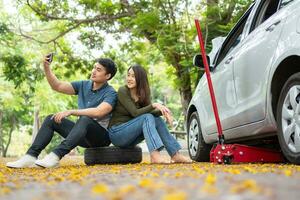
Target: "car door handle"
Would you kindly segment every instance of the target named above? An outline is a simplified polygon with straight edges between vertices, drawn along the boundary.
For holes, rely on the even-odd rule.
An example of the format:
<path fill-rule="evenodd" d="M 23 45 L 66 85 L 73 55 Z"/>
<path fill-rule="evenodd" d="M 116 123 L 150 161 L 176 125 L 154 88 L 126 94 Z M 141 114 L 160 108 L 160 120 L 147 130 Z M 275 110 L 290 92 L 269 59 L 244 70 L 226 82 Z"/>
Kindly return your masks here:
<path fill-rule="evenodd" d="M 233 56 L 229 57 L 225 62 L 225 64 L 231 64 L 229 63 L 233 60 Z"/>
<path fill-rule="evenodd" d="M 271 25 L 267 28 L 266 27 L 266 31 L 272 32 L 279 23 L 280 25 L 281 20 L 280 20 L 276 22 Z"/>

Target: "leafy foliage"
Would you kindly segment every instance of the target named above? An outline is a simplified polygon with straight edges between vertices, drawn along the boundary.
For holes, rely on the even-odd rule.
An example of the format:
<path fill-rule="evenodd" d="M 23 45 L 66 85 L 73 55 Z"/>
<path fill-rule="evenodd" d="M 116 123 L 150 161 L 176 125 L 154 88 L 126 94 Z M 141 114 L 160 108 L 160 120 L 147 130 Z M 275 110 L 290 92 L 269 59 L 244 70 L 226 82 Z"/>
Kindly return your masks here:
<path fill-rule="evenodd" d="M 197 5 L 191 0 L 134 0 L 130 1 L 124 0 L 117 1 L 107 0 L 55 0 L 51 1 L 37 0 L 20 0 L 11 2 L 18 13 L 17 16 L 7 13 L 0 1 L 0 58 L 0 76 L 1 84 L 10 85 L 11 90 L 1 90 L 4 96 L 14 95 L 16 99 L 12 99 L 18 106 L 26 109 L 16 112 L 19 115 L 24 115 L 26 125 L 32 124 L 32 113 L 40 108 L 40 121 L 48 114 L 72 107 L 76 107 L 76 99 L 69 97 L 55 96 L 45 81 L 41 65 L 43 56 L 50 52 L 55 52 L 54 62 L 52 66 L 55 74 L 61 79 L 65 80 L 84 79 L 88 78 L 93 61 L 97 57 L 109 57 L 116 61 L 118 68 L 118 73 L 111 83 L 116 89 L 124 83 L 124 76 L 128 67 L 136 62 L 147 68 L 152 88 L 152 100 L 167 103 L 172 109 L 177 119 L 186 110 L 194 89 L 202 73 L 192 65 L 192 58 L 199 51 L 193 19 L 200 16 L 209 51 L 211 47 L 210 40 L 214 37 L 227 34 L 252 1 L 246 0 L 232 0 L 226 1 L 212 0 L 202 1 Z M 0 107 L 6 118 L 2 123 L 3 127 L 10 125 L 8 110 L 15 112 L 12 104 L 8 104 L 7 107 Z M 3 133 L 7 135 L 10 131 L 3 128 Z M 24 103 L 15 100 L 18 98 L 25 99 Z M 23 124 L 19 120 L 17 124 Z"/>

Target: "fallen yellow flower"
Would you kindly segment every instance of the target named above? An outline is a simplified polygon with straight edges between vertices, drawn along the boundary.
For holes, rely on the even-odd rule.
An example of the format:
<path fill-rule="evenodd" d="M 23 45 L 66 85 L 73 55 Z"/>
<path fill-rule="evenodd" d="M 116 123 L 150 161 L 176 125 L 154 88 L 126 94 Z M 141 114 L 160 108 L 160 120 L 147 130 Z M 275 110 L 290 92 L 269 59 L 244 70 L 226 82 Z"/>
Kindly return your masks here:
<path fill-rule="evenodd" d="M 181 172 L 176 172 L 174 176 L 177 178 L 179 178 L 183 176 L 184 174 Z"/>
<path fill-rule="evenodd" d="M 255 174 L 257 173 L 257 170 L 252 167 L 248 166 L 246 166 L 245 165 L 244 170 L 250 173 Z"/>
<path fill-rule="evenodd" d="M 11 192 L 11 191 L 8 187 L 4 187 L 0 189 L 0 194 L 7 194 Z"/>
<path fill-rule="evenodd" d="M 183 200 L 187 199 L 187 194 L 184 192 L 172 192 L 174 193 L 166 194 L 165 197 L 164 195 L 162 199 L 165 200 Z"/>
<path fill-rule="evenodd" d="M 149 187 L 155 183 L 150 179 L 146 179 L 148 178 L 140 180 L 139 185 L 139 186 L 144 187 Z"/>
<path fill-rule="evenodd" d="M 292 171 L 290 170 L 284 170 L 284 172 L 285 176 L 290 177 L 292 175 Z"/>
<path fill-rule="evenodd" d="M 132 192 L 136 190 L 136 187 L 132 185 L 124 185 L 126 186 L 122 186 L 119 190 L 118 192 L 124 194 L 126 194 Z"/>
<path fill-rule="evenodd" d="M 205 183 L 211 185 L 215 184 L 217 178 L 216 177 L 214 174 L 208 174 L 205 180 Z"/>
<path fill-rule="evenodd" d="M 248 179 L 241 182 L 240 182 L 234 186 L 230 189 L 231 193 L 242 193 L 248 191 L 250 191 L 254 193 L 259 193 L 261 190 L 258 186 L 255 180 L 249 179 Z"/>
<path fill-rule="evenodd" d="M 194 166 L 193 167 L 193 168 L 196 172 L 200 174 L 204 174 L 206 172 L 204 170 L 198 167 Z"/>
<path fill-rule="evenodd" d="M 231 174 L 237 174 L 235 175 L 241 174 L 240 170 L 232 168 L 227 168 L 229 169 L 224 169 L 224 172 L 227 172 Z"/>
<path fill-rule="evenodd" d="M 212 195 L 218 194 L 218 190 L 215 186 L 207 184 L 203 184 L 205 185 L 201 188 L 201 191 Z"/>
<path fill-rule="evenodd" d="M 92 192 L 96 194 L 102 194 L 108 192 L 109 190 L 108 186 L 102 183 L 98 183 L 100 184 L 96 184 L 92 189 Z"/>

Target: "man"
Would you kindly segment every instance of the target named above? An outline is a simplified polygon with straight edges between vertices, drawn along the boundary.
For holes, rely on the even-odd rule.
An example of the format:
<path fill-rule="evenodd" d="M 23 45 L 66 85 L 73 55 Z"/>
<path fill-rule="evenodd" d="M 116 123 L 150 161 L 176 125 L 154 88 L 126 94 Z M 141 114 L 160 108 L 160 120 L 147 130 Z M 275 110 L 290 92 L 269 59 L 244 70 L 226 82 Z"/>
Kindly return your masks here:
<path fill-rule="evenodd" d="M 106 82 L 115 76 L 117 70 L 115 64 L 112 60 L 104 58 L 98 59 L 94 65 L 91 73 L 90 80 L 70 82 L 72 83 L 59 81 L 50 68 L 51 61 L 47 56 L 44 61 L 44 69 L 47 80 L 52 89 L 58 92 L 70 95 L 78 95 L 78 110 L 68 110 L 46 117 L 33 143 L 25 155 L 15 162 L 8 162 L 5 166 L 13 168 L 19 168 L 32 167 L 36 165 L 46 168 L 49 168 L 58 166 L 60 159 L 77 146 L 86 147 L 84 148 L 106 146 L 110 145 L 110 140 L 106 129 L 108 125 L 111 116 L 111 112 L 117 100 L 117 94 L 113 88 Z M 54 131 L 60 134 L 64 139 L 50 154 L 46 155 L 44 159 L 36 160 L 40 153 L 50 142 L 53 136 Z M 71 115 L 79 116 L 79 118 L 75 123 L 65 118 Z"/>

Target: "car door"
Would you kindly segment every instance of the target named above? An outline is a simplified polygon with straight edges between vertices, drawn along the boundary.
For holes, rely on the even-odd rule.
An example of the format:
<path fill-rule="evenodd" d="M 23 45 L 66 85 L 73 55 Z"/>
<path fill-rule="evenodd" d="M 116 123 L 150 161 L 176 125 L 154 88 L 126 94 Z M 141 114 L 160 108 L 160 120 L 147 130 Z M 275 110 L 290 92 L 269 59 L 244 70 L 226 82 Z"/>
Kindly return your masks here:
<path fill-rule="evenodd" d="M 233 55 L 240 49 L 239 45 L 242 33 L 244 29 L 245 24 L 252 9 L 249 9 L 244 15 L 234 28 L 229 34 L 223 44 L 221 49 L 216 57 L 215 66 L 211 72 L 211 77 L 213 84 L 218 107 L 220 119 L 221 121 L 223 130 L 231 128 L 233 126 L 232 122 L 232 118 L 234 118 L 235 110 L 237 102 L 234 84 L 233 69 Z M 209 94 L 206 76 L 204 76 L 199 83 L 197 89 L 199 93 L 200 98 L 199 99 L 201 103 L 199 104 L 201 108 L 199 113 L 202 127 L 206 134 L 212 134 L 217 132 L 216 124 L 214 115 L 212 107 L 211 99 Z"/>
<path fill-rule="evenodd" d="M 234 125 L 239 126 L 263 120 L 266 115 L 267 80 L 270 69 L 272 63 L 272 59 L 275 53 L 284 22 L 285 12 L 277 12 L 278 8 L 279 0 L 266 0 L 261 2 L 252 21 L 251 26 L 249 26 L 249 30 L 250 34 L 244 39 L 240 49 L 235 55 L 231 55 L 234 57 L 234 82 L 236 90 L 237 100 L 235 111 L 234 121 L 239 122 Z"/>

